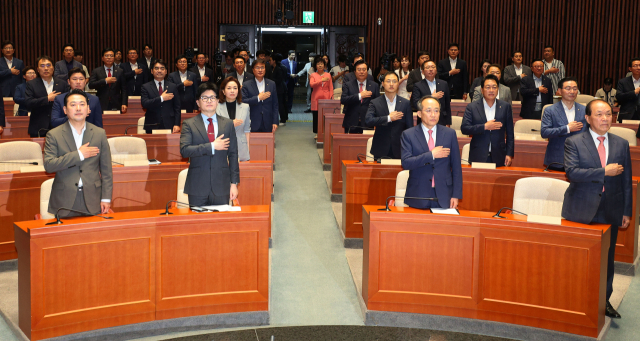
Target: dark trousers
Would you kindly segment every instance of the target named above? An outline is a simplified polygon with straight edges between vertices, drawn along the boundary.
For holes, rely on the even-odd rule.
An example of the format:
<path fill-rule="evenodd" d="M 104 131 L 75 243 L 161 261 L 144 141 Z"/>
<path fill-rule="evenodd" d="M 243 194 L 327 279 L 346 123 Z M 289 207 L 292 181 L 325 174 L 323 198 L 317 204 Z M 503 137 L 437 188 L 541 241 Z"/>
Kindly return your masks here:
<path fill-rule="evenodd" d="M 597 212 L 592 221 L 592 222 L 596 223 L 607 224 L 611 224 L 610 231 L 611 229 L 610 243 L 608 252 L 607 273 L 607 281 L 606 296 L 607 302 L 611 296 L 613 291 L 612 284 L 613 283 L 615 264 L 614 266 L 615 254 L 615 249 L 617 240 L 618 232 L 618 228 L 617 224 L 613 224 L 607 221 L 605 210 L 605 196 L 603 192 L 601 199 Z"/>
<path fill-rule="evenodd" d="M 193 113 L 193 111 L 195 108 L 195 100 L 191 97 L 187 98 L 180 98 L 181 104 L 181 110 L 186 110 L 187 113 Z"/>
<path fill-rule="evenodd" d="M 272 124 L 270 124 L 263 120 L 262 125 L 261 125 L 255 130 L 252 129 L 251 132 L 271 132 L 273 131 L 273 127 Z"/>
<path fill-rule="evenodd" d="M 78 211 L 90 213 L 86 205 L 84 198 L 84 193 L 80 188 L 77 192 L 75 200 L 72 209 Z M 74 212 L 63 210 L 61 210 L 59 214 L 60 217 L 71 217 L 82 216 L 82 214 Z"/>
<path fill-rule="evenodd" d="M 549 169 L 551 170 L 564 172 L 565 171 L 564 167 L 559 166 L 555 165 L 549 165 L 548 168 Z"/>
<path fill-rule="evenodd" d="M 532 113 L 532 117 L 529 118 L 531 119 L 535 119 L 540 120 L 542 115 L 542 111 L 535 111 Z"/>
<path fill-rule="evenodd" d="M 290 80 L 287 84 L 287 97 L 286 106 L 287 112 L 291 111 L 292 110 L 293 98 L 294 96 L 295 82 L 294 80 Z"/>
<path fill-rule="evenodd" d="M 288 104 L 288 102 L 285 102 L 286 97 L 284 92 L 277 95 L 278 99 L 279 106 L 280 122 L 285 124 L 288 120 L 288 110 L 286 107 Z"/>
<path fill-rule="evenodd" d="M 230 196 L 228 191 L 226 196 L 215 196 L 211 191 L 208 196 L 200 196 L 188 195 L 189 202 L 190 206 L 199 206 L 220 205 L 225 205 L 229 204 Z"/>
<path fill-rule="evenodd" d="M 347 127 L 343 129 L 345 129 L 345 133 L 350 134 L 361 134 L 363 133 L 363 129 L 361 128 L 351 127 Z"/>
<path fill-rule="evenodd" d="M 426 206 L 422 208 L 441 208 L 441 207 L 438 201 L 424 200 L 419 200 L 422 205 L 426 204 Z M 430 187 L 423 193 L 421 193 L 421 197 L 428 198 L 434 198 L 436 197 L 435 188 L 431 187 Z M 408 206 L 412 207 L 412 206 L 407 204 Z M 406 199 L 405 198 L 405 202 L 406 204 Z"/>
<path fill-rule="evenodd" d="M 317 111 L 312 111 L 313 121 L 313 133 L 316 134 L 317 134 L 318 130 L 318 111 L 316 110 Z"/>

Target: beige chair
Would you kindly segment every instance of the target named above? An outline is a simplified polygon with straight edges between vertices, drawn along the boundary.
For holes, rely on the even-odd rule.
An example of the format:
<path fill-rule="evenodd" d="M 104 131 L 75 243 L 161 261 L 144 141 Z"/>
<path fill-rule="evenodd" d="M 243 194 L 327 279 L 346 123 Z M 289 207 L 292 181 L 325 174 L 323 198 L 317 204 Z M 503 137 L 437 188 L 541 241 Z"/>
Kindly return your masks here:
<path fill-rule="evenodd" d="M 456 130 L 461 130 L 461 126 L 463 118 L 462 116 L 452 116 L 451 118 L 452 122 L 450 128 Z"/>
<path fill-rule="evenodd" d="M 525 134 L 536 135 L 540 136 L 541 125 L 541 121 L 539 120 L 526 119 L 522 119 L 515 122 L 514 129 L 514 133 Z"/>
<path fill-rule="evenodd" d="M 184 190 L 188 169 L 185 169 L 180 172 L 178 176 L 177 197 L 176 201 L 182 202 L 187 204 L 189 203 L 188 199 L 188 195 L 184 193 Z M 179 204 L 176 206 L 181 207 L 185 207 L 185 205 Z"/>
<path fill-rule="evenodd" d="M 33 166 L 26 163 L 30 162 L 36 162 L 42 166 L 43 164 L 43 153 L 40 144 L 30 141 L 13 141 L 0 144 L 0 161 L 7 162 L 14 162 L 12 163 L 0 163 L 0 171 L 13 171 L 20 170 L 21 167 Z"/>
<path fill-rule="evenodd" d="M 545 117 L 544 116 L 546 109 L 552 106 L 552 104 L 548 104 L 544 106 L 543 105 L 542 111 L 542 113 L 541 117 Z"/>
<path fill-rule="evenodd" d="M 628 128 L 620 127 L 611 127 L 609 131 L 609 133 L 611 133 L 620 137 L 628 141 L 630 146 L 637 146 L 637 141 L 636 132 L 633 130 Z"/>
<path fill-rule="evenodd" d="M 36 216 L 36 219 L 52 219 L 56 217 L 48 212 L 48 208 L 51 192 L 52 186 L 54 179 L 52 178 L 45 181 L 41 184 L 40 197 L 40 205 L 39 210 L 40 214 Z"/>
<path fill-rule="evenodd" d="M 554 217 L 561 217 L 564 197 L 565 192 L 569 185 L 566 181 L 551 178 L 539 177 L 530 177 L 521 179 L 516 182 L 514 190 L 513 209 L 531 215 L 538 215 Z"/>
<path fill-rule="evenodd" d="M 399 207 L 409 207 L 404 204 L 404 199 L 398 197 L 404 197 L 406 192 L 407 184 L 409 176 L 409 170 L 404 170 L 398 173 L 396 182 L 396 186 L 394 206 Z"/>
<path fill-rule="evenodd" d="M 640 120 L 622 120 L 622 124 L 629 124 L 640 125 Z"/>
<path fill-rule="evenodd" d="M 14 103 L 13 116 L 17 116 L 17 115 L 19 108 L 19 104 L 16 103 L 15 105 Z"/>
<path fill-rule="evenodd" d="M 464 165 L 470 165 L 469 161 L 468 163 L 470 151 L 470 144 L 468 143 L 463 146 L 461 156 L 461 164 Z"/>
<path fill-rule="evenodd" d="M 339 100 L 341 97 L 342 92 L 342 88 L 336 88 L 338 89 L 334 89 L 334 93 L 333 98 L 335 100 Z"/>
<path fill-rule="evenodd" d="M 137 127 L 137 134 L 146 134 L 146 130 L 144 128 L 145 121 L 145 117 L 143 116 L 138 120 Z"/>
<path fill-rule="evenodd" d="M 366 155 L 366 161 L 371 162 L 375 161 L 374 160 L 374 156 L 371 153 L 372 143 L 373 137 L 372 137 L 367 140 Z"/>
<path fill-rule="evenodd" d="M 146 143 L 144 139 L 130 136 L 117 137 L 109 138 L 108 141 L 110 148 L 112 160 L 119 163 L 124 163 L 125 161 L 142 160 L 148 160 Z"/>
<path fill-rule="evenodd" d="M 588 103 L 596 98 L 592 96 L 583 94 L 578 94 L 575 101 L 578 103 L 585 105 L 589 104 Z"/>

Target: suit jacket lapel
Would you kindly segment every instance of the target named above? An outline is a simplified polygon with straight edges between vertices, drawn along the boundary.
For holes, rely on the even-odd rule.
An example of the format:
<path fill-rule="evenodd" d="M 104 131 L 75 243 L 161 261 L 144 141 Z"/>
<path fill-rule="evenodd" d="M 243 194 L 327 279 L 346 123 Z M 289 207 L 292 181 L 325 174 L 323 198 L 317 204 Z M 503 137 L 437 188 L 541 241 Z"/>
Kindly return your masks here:
<path fill-rule="evenodd" d="M 62 129 L 62 135 L 68 146 L 69 150 L 73 151 L 78 149 L 75 143 L 75 141 L 71 130 L 72 128 L 68 122 L 68 121 L 63 124 Z"/>
<path fill-rule="evenodd" d="M 229 116 L 226 108 L 226 104 L 224 103 L 219 103 L 217 107 L 217 108 L 220 112 L 220 116 L 227 117 Z"/>
<path fill-rule="evenodd" d="M 601 161 L 595 144 L 589 131 L 587 131 L 583 133 L 583 142 L 589 151 L 595 163 L 599 166 L 601 166 Z M 611 152 L 611 139 L 609 139 L 609 144 L 610 150 Z"/>
<path fill-rule="evenodd" d="M 495 107 L 495 118 L 494 116 L 495 121 L 499 122 L 503 122 L 502 121 L 504 115 L 503 111 L 504 111 L 502 104 L 499 103 L 497 99 L 496 100 L 494 105 Z M 483 108 L 484 110 L 484 105 Z M 485 117 L 486 119 L 486 114 Z"/>
<path fill-rule="evenodd" d="M 422 123 L 419 123 L 415 128 L 416 130 L 415 135 L 419 142 L 421 147 L 423 148 L 423 152 L 428 152 L 429 150 L 427 137 L 425 135 L 422 127 Z M 436 133 L 436 140 L 438 140 L 437 135 Z"/>
<path fill-rule="evenodd" d="M 196 128 L 200 134 L 202 138 L 206 141 L 209 141 L 208 135 L 206 130 L 204 122 L 204 117 L 203 119 L 202 115 L 198 115 L 199 119 L 194 120 Z"/>
<path fill-rule="evenodd" d="M 444 131 L 441 126 L 440 128 L 437 128 L 436 133 L 436 141 L 435 146 L 443 146 L 444 136 Z"/>
<path fill-rule="evenodd" d="M 83 145 L 92 141 L 93 131 L 93 130 L 89 125 L 85 123 L 86 124 L 86 128 L 83 136 L 82 145 Z"/>

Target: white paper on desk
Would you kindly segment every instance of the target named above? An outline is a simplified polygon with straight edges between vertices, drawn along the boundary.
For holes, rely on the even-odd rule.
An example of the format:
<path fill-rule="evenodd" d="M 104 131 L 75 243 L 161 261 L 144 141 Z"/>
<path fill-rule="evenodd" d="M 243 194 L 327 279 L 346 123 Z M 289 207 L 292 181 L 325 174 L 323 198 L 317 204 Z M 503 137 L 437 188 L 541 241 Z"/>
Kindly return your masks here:
<path fill-rule="evenodd" d="M 459 215 L 459 213 L 457 209 L 453 208 L 430 208 L 431 212 L 431 213 L 442 214 L 455 215 Z"/>
<path fill-rule="evenodd" d="M 203 206 L 201 207 L 207 209 L 212 210 L 216 210 L 220 212 L 226 212 L 228 211 L 233 212 L 237 212 L 241 211 L 241 207 L 240 206 L 220 205 L 212 205 L 210 206 Z"/>

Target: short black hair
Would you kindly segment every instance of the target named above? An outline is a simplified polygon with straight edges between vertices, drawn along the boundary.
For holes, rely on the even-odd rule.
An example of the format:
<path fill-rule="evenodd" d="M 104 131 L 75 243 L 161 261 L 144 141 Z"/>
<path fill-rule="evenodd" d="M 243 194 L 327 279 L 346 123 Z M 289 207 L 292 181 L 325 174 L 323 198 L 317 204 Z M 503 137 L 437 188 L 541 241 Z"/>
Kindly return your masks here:
<path fill-rule="evenodd" d="M 499 81 L 497 77 L 494 75 L 490 74 L 483 78 L 481 86 L 483 89 L 487 80 L 491 80 L 495 81 L 499 86 Z"/>
<path fill-rule="evenodd" d="M 74 50 L 74 56 L 83 56 L 83 52 L 80 50 Z"/>
<path fill-rule="evenodd" d="M 493 67 L 494 68 L 498 68 L 500 70 L 501 74 L 503 69 L 502 69 L 501 65 L 500 65 L 496 63 L 494 63 L 490 64 L 487 68 L 487 73 L 489 69 Z"/>
<path fill-rule="evenodd" d="M 234 59 L 234 63 L 235 65 L 235 61 L 238 59 L 241 59 L 243 63 L 245 63 L 245 59 L 242 57 L 238 55 L 238 57 L 237 55 Z"/>
<path fill-rule="evenodd" d="M 276 62 L 281 62 L 284 58 L 282 54 L 279 53 L 275 53 L 272 55 L 272 59 Z"/>
<path fill-rule="evenodd" d="M 131 47 L 127 49 L 127 54 L 132 51 L 132 50 L 136 52 L 136 54 L 139 54 L 139 52 L 137 48 Z"/>
<path fill-rule="evenodd" d="M 633 57 L 635 58 L 631 58 L 631 60 L 629 62 L 628 67 L 632 67 L 633 62 L 636 61 L 640 61 L 640 57 Z"/>
<path fill-rule="evenodd" d="M 483 59 L 480 65 L 479 72 L 480 75 L 483 75 L 482 68 L 482 67 L 485 63 L 492 64 L 492 62 L 488 59 Z"/>
<path fill-rule="evenodd" d="M 267 50 L 259 50 L 256 52 L 256 56 L 258 56 L 262 54 L 264 54 L 266 56 L 271 56 L 271 53 Z"/>
<path fill-rule="evenodd" d="M 188 61 L 187 57 L 183 54 L 178 55 L 175 59 L 174 62 L 177 64 L 179 60 L 185 58 L 183 59 L 187 59 L 187 63 Z"/>
<path fill-rule="evenodd" d="M 597 102 L 602 102 L 608 105 L 613 114 L 613 110 L 612 107 L 607 101 L 597 98 L 595 99 L 590 101 L 586 106 L 585 115 L 590 116 L 591 116 L 592 110 L 592 105 Z"/>
<path fill-rule="evenodd" d="M 522 52 L 518 49 L 514 50 L 512 53 L 512 57 L 514 57 L 516 53 L 518 53 L 522 54 Z"/>
<path fill-rule="evenodd" d="M 296 51 L 294 50 L 290 50 L 289 49 L 288 54 L 290 54 L 294 53 L 295 55 Z"/>
<path fill-rule="evenodd" d="M 168 69 L 167 66 L 166 62 L 162 59 L 156 59 L 151 65 L 150 69 L 153 70 L 156 65 L 156 64 L 160 64 L 166 68 L 164 69 Z"/>
<path fill-rule="evenodd" d="M 146 48 L 148 48 L 152 50 L 153 50 L 153 46 L 147 43 L 146 42 L 143 46 L 143 50 Z"/>
<path fill-rule="evenodd" d="M 431 57 L 431 53 L 426 50 L 422 50 L 418 52 L 418 60 L 421 56 L 426 55 L 428 56 Z"/>
<path fill-rule="evenodd" d="M 63 53 L 64 51 L 66 48 L 66 47 L 70 47 L 75 50 L 74 46 L 72 45 L 74 44 L 72 44 L 66 43 L 68 44 L 64 44 L 63 47 Z"/>
<path fill-rule="evenodd" d="M 83 76 L 83 77 L 87 78 L 87 77 L 86 73 L 85 73 L 83 68 L 77 67 L 75 67 L 68 71 L 68 78 L 71 78 L 72 75 L 77 73 L 81 73 Z"/>
<path fill-rule="evenodd" d="M 455 46 L 456 47 L 460 50 L 459 45 L 457 42 L 453 42 L 448 44 L 448 48 L 446 49 L 450 49 L 450 48 Z"/>
<path fill-rule="evenodd" d="M 259 59 L 255 59 L 251 66 L 252 70 L 256 68 L 255 67 L 259 64 L 264 64 L 262 65 L 266 67 L 266 61 L 264 59 L 258 58 Z"/>
<path fill-rule="evenodd" d="M 47 60 L 53 63 L 50 57 L 46 55 L 41 55 L 36 58 L 36 67 L 39 67 L 40 61 L 43 60 Z"/>
<path fill-rule="evenodd" d="M 207 59 L 206 58 L 206 54 L 203 52 L 198 52 L 198 54 L 197 52 L 195 56 L 197 59 L 199 55 L 203 55 L 203 58 Z"/>
<path fill-rule="evenodd" d="M 118 53 L 118 52 L 122 53 L 122 51 L 121 50 L 116 48 L 115 50 L 114 48 L 114 54 Z"/>
<path fill-rule="evenodd" d="M 576 78 L 572 77 L 566 77 L 562 79 L 558 82 L 558 87 L 559 89 L 563 88 L 564 83 L 567 82 L 575 82 L 577 86 L 578 85 L 579 85 L 578 81 Z"/>
<path fill-rule="evenodd" d="M 200 99 L 203 93 L 210 90 L 213 91 L 217 98 L 218 94 L 218 88 L 216 84 L 211 82 L 205 82 L 200 85 L 197 89 L 196 94 L 196 100 Z"/>
<path fill-rule="evenodd" d="M 426 66 L 427 63 L 433 63 L 437 68 L 437 64 L 434 62 L 436 61 L 430 60 L 423 62 L 421 66 L 420 66 L 422 71 L 423 70 L 424 70 Z"/>
<path fill-rule="evenodd" d="M 37 71 L 34 67 L 30 66 L 27 66 L 22 69 L 22 74 L 23 76 L 27 74 L 26 73 L 30 70 L 33 70 L 36 74 L 37 72 Z"/>
<path fill-rule="evenodd" d="M 15 46 L 13 42 L 9 40 L 5 40 L 1 42 L 0 49 L 4 49 L 6 47 L 4 46 L 10 45 L 15 48 Z"/>
<path fill-rule="evenodd" d="M 354 71 L 359 65 L 364 64 L 368 67 L 366 68 L 369 69 L 369 64 L 363 59 L 358 61 L 354 64 Z"/>
<path fill-rule="evenodd" d="M 65 95 L 64 100 L 64 105 L 67 106 L 68 100 L 69 97 L 73 95 L 82 95 L 85 99 L 87 104 L 88 102 L 88 97 L 86 93 L 82 90 L 78 89 L 73 89 Z"/>
<path fill-rule="evenodd" d="M 346 63 L 347 59 L 347 57 L 346 56 L 341 54 L 341 55 L 338 56 L 338 62 L 341 63 Z"/>
<path fill-rule="evenodd" d="M 112 52 L 114 55 L 115 58 L 115 50 L 112 48 L 108 47 L 104 49 L 103 49 L 101 53 L 101 56 L 104 57 L 104 55 L 108 52 Z"/>
<path fill-rule="evenodd" d="M 612 85 L 613 83 L 613 79 L 609 77 L 607 78 L 605 78 L 604 83 L 606 85 Z"/>
<path fill-rule="evenodd" d="M 541 59 L 534 59 L 535 60 L 532 60 L 531 64 L 532 66 L 535 62 L 539 62 L 543 63 L 544 66 L 544 61 Z"/>
<path fill-rule="evenodd" d="M 327 66 L 325 60 L 321 57 L 319 58 L 315 58 L 314 60 L 313 67 L 315 71 L 318 71 L 317 66 L 318 63 L 322 63 L 326 69 Z"/>
<path fill-rule="evenodd" d="M 395 72 L 391 71 L 390 71 L 386 73 L 383 78 L 383 81 L 386 80 L 387 76 L 392 75 L 396 77 L 399 82 L 399 77 Z"/>
<path fill-rule="evenodd" d="M 543 48 L 545 49 L 550 48 L 554 53 L 555 51 L 555 50 L 553 46 L 551 45 L 547 45 Z"/>

